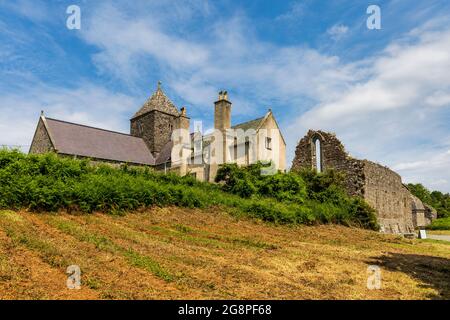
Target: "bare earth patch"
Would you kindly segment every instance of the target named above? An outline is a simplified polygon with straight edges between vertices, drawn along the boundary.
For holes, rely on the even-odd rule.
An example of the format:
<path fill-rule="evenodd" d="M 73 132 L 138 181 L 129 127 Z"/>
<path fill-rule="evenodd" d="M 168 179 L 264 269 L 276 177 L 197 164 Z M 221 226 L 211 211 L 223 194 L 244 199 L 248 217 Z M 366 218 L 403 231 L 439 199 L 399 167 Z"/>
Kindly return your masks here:
<path fill-rule="evenodd" d="M 216 209 L 206 211 L 173 207 L 148 210 L 123 216 L 112 216 L 103 214 L 79 215 L 0 211 L 0 299 L 435 299 L 450 298 L 450 244 L 445 242 L 409 240 L 365 230 L 332 225 L 308 227 L 277 226 L 253 220 L 237 219 Z M 66 286 L 66 267 L 72 264 L 79 265 L 82 271 L 82 290 L 69 290 Z M 367 290 L 368 265 L 377 265 L 381 268 L 382 286 L 379 290 Z"/>

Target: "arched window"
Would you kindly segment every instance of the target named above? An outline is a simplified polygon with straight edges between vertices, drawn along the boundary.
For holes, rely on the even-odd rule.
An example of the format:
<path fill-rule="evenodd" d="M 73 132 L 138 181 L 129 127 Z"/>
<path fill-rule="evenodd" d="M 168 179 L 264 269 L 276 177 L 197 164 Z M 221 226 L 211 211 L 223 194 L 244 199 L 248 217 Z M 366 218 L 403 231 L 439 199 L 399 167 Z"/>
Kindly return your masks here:
<path fill-rule="evenodd" d="M 322 160 L 321 143 L 320 139 L 316 137 L 314 141 L 314 149 L 315 163 L 315 167 L 318 173 L 321 173 L 322 171 Z"/>

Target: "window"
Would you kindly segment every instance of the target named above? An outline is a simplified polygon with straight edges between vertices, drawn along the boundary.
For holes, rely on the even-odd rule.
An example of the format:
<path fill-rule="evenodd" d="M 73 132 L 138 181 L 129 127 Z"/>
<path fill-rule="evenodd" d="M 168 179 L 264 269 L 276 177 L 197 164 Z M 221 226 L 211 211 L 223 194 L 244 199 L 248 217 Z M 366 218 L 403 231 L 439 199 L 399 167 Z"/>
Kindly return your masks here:
<path fill-rule="evenodd" d="M 272 150 L 272 139 L 270 137 L 266 137 L 266 149 L 271 150 Z"/>
<path fill-rule="evenodd" d="M 172 134 L 173 129 L 173 125 L 171 124 L 169 124 L 169 130 Z"/>
<path fill-rule="evenodd" d="M 321 149 L 321 143 L 319 139 L 317 138 L 316 138 L 314 143 L 315 147 L 315 167 L 318 173 L 321 173 L 322 171 L 322 165 L 321 154 L 322 156 Z"/>
<path fill-rule="evenodd" d="M 234 159 L 236 163 L 238 156 L 238 144 L 237 137 L 234 137 Z"/>
<path fill-rule="evenodd" d="M 249 153 L 250 149 L 250 143 L 246 138 L 245 145 L 245 164 L 248 165 L 249 165 L 250 161 Z"/>

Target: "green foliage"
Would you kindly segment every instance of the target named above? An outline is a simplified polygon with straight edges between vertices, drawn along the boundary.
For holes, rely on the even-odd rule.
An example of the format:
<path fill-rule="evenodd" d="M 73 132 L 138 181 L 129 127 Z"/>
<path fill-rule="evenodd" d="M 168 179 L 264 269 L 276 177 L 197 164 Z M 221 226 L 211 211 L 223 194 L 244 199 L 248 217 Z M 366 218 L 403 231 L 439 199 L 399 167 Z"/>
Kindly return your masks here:
<path fill-rule="evenodd" d="M 272 175 L 261 175 L 262 166 L 261 162 L 247 167 L 239 167 L 235 164 L 225 164 L 221 166 L 216 177 L 216 182 L 222 183 L 223 190 L 247 198 L 251 197 L 253 201 L 248 204 L 246 211 L 252 213 L 262 219 L 282 223 L 301 223 L 305 224 L 318 223 L 338 223 L 346 225 L 356 225 L 366 228 L 377 230 L 379 227 L 376 221 L 376 212 L 362 199 L 348 196 L 343 187 L 344 176 L 338 172 L 331 170 L 324 173 L 317 173 L 311 170 L 303 170 L 299 172 L 279 173 Z M 269 204 L 271 197 L 279 202 L 275 204 Z M 243 186 L 251 186 L 243 191 Z"/>
<path fill-rule="evenodd" d="M 425 228 L 432 230 L 450 230 L 450 217 L 446 217 L 444 218 L 440 218 L 435 220 L 428 226 Z"/>
<path fill-rule="evenodd" d="M 235 164 L 225 164 L 220 167 L 215 178 L 216 182 L 222 183 L 223 190 L 240 196 L 246 198 L 256 195 L 275 198 L 280 201 L 288 201 L 292 202 L 303 203 L 306 197 L 306 186 L 300 175 L 288 173 L 284 174 L 279 172 L 273 175 L 262 175 L 261 170 L 264 166 L 260 163 L 246 167 L 240 167 Z"/>
<path fill-rule="evenodd" d="M 450 217 L 450 194 L 445 194 L 439 191 L 435 191 L 431 192 L 421 184 L 412 184 L 408 184 L 408 189 L 417 197 L 423 202 L 431 206 L 437 210 L 438 214 L 438 218 Z"/>
<path fill-rule="evenodd" d="M 164 174 L 155 172 L 148 168 L 123 166 L 117 169 L 106 165 L 92 166 L 86 161 L 58 157 L 52 154 L 42 155 L 25 155 L 17 151 L 0 150 L 0 209 L 29 209 L 35 211 L 57 211 L 62 209 L 89 213 L 99 211 L 116 214 L 152 206 L 177 206 L 195 208 L 207 208 L 213 206 L 219 206 L 231 213 L 253 217 L 277 223 L 305 224 L 332 223 L 361 226 L 365 228 L 377 229 L 374 211 L 361 199 L 348 197 L 341 187 L 342 177 L 334 171 L 320 174 L 308 172 L 267 175 L 261 175 L 262 164 L 258 164 L 245 168 L 240 168 L 235 165 L 226 165 L 220 168 L 217 177 L 218 184 L 199 182 L 192 176 L 181 177 L 174 174 Z"/>

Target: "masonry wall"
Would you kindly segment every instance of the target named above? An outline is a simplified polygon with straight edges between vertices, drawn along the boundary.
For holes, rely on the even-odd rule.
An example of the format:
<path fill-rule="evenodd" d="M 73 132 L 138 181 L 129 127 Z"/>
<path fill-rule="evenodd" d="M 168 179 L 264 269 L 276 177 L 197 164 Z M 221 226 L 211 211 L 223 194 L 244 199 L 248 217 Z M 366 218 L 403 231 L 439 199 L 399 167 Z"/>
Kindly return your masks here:
<path fill-rule="evenodd" d="M 153 111 L 131 120 L 130 134 L 134 136 L 143 138 L 149 149 L 155 158 L 156 158 L 162 149 L 171 139 L 172 132 L 176 125 L 176 117 L 175 116 L 158 111 Z"/>
<path fill-rule="evenodd" d="M 410 233 L 414 231 L 414 227 L 412 209 L 412 200 L 410 192 L 403 184 L 399 175 L 388 168 L 372 162 L 365 160 L 361 162 L 364 164 L 364 175 L 365 181 L 363 195 L 367 203 L 377 210 L 378 214 L 378 222 L 384 231 L 390 233 Z"/>
<path fill-rule="evenodd" d="M 388 168 L 367 160 L 361 160 L 355 159 L 348 155 L 344 147 L 334 134 L 321 131 L 316 131 L 310 130 L 305 137 L 301 139 L 297 147 L 291 170 L 298 170 L 302 168 L 317 169 L 316 158 L 317 154 L 316 150 L 315 141 L 318 139 L 321 145 L 321 150 L 320 154 L 322 171 L 329 169 L 333 169 L 345 173 L 345 186 L 349 194 L 363 197 L 377 212 L 377 218 L 382 230 L 389 233 L 408 233 L 414 231 L 411 194 L 408 189 L 404 186 L 399 175 Z"/>
<path fill-rule="evenodd" d="M 41 154 L 55 151 L 49 135 L 41 118 L 38 123 L 38 124 L 29 152 L 31 154 Z"/>
<path fill-rule="evenodd" d="M 315 140 L 319 138 L 321 145 L 321 157 L 322 171 L 329 169 L 334 169 L 345 174 L 345 182 L 347 191 L 350 195 L 363 196 L 364 179 L 364 174 L 363 169 L 364 165 L 362 161 L 350 157 L 346 152 L 344 147 L 334 134 L 321 131 L 316 131 L 310 130 L 305 137 L 301 139 L 296 149 L 295 156 L 291 169 L 296 170 L 303 168 L 312 169 L 316 169 L 316 159 Z"/>

